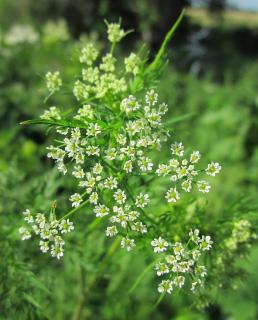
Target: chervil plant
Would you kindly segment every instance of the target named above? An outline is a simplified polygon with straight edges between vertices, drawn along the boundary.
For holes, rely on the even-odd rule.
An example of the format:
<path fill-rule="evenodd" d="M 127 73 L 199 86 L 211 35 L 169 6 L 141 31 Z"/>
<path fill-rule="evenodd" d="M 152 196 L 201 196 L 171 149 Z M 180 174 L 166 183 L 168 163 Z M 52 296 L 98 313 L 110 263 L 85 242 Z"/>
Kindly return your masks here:
<path fill-rule="evenodd" d="M 76 188 L 70 196 L 71 210 L 64 214 L 57 213 L 56 204 L 52 205 L 50 212 L 38 213 L 27 208 L 23 213 L 25 224 L 19 230 L 23 241 L 36 236 L 41 251 L 59 260 L 64 255 L 65 237 L 67 233 L 76 232 L 72 217 L 86 207 L 87 214 L 92 216 L 94 228 L 105 225 L 105 233 L 108 238 L 116 237 L 122 249 L 126 251 L 137 250 L 138 244 L 141 248 L 154 248 L 152 265 L 160 279 L 157 292 L 170 294 L 176 288 L 186 288 L 193 292 L 203 285 L 208 269 L 203 263 L 207 260 L 207 253 L 212 249 L 213 243 L 211 236 L 199 229 L 194 219 L 193 224 L 183 216 L 179 217 L 177 213 L 182 212 L 186 206 L 181 203 L 190 192 L 195 199 L 197 194 L 208 194 L 211 189 L 211 179 L 221 171 L 219 162 L 201 163 L 201 154 L 198 150 L 188 151 L 180 141 L 174 141 L 170 128 L 166 123 L 166 113 L 171 106 L 160 100 L 156 87 L 160 72 L 165 64 L 165 52 L 167 45 L 182 17 L 169 32 L 154 60 L 150 64 L 143 50 L 138 53 L 130 53 L 122 60 L 115 55 L 118 43 L 129 33 L 123 30 L 120 24 L 107 22 L 107 37 L 110 43 L 109 51 L 102 53 L 91 43 L 86 44 L 77 56 L 82 70 L 72 84 L 65 83 L 60 72 L 56 70 L 47 72 L 46 77 L 46 85 L 48 92 L 47 101 L 64 90 L 74 96 L 74 106 L 72 110 L 51 105 L 38 119 L 24 122 L 28 124 L 43 124 L 56 130 L 55 137 L 52 145 L 47 148 L 47 156 L 53 160 L 61 174 L 73 177 L 76 182 Z M 224 243 L 225 249 L 242 242 L 235 236 L 240 230 L 251 227 L 247 223 L 242 222 L 234 226 L 234 231 L 228 241 Z M 157 156 L 163 149 L 167 150 L 170 143 L 169 159 L 161 159 Z M 167 190 L 153 193 L 152 189 L 161 184 Z M 157 207 L 158 201 L 162 212 L 157 214 L 152 208 Z M 175 224 L 167 224 L 174 216 Z"/>

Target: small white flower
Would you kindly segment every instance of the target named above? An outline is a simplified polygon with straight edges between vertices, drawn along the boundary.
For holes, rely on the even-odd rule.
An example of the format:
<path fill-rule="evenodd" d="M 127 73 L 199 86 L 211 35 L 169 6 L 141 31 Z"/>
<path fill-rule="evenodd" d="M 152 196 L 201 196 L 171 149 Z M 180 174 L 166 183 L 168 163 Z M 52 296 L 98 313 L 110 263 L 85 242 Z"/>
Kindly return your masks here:
<path fill-rule="evenodd" d="M 139 161 L 138 159 L 138 165 L 141 171 L 144 172 L 151 171 L 153 166 L 152 160 L 147 157 L 141 157 Z"/>
<path fill-rule="evenodd" d="M 139 212 L 132 210 L 134 211 L 129 211 L 127 214 L 128 221 L 135 221 L 139 216 L 140 215 Z"/>
<path fill-rule="evenodd" d="M 173 282 L 170 280 L 163 280 L 158 286 L 158 292 L 161 293 L 167 293 L 171 294 L 171 293 L 173 290 Z"/>
<path fill-rule="evenodd" d="M 169 166 L 164 164 L 159 164 L 158 169 L 156 171 L 157 175 L 160 176 L 165 176 L 169 174 L 171 170 Z"/>
<path fill-rule="evenodd" d="M 116 138 L 116 140 L 119 144 L 124 145 L 125 145 L 127 140 L 126 136 L 122 135 L 123 134 L 118 134 Z"/>
<path fill-rule="evenodd" d="M 201 252 L 198 250 L 193 250 L 192 252 L 192 256 L 194 261 L 197 261 L 201 255 Z"/>
<path fill-rule="evenodd" d="M 98 202 L 98 193 L 97 192 L 93 192 L 90 196 L 89 198 L 89 202 L 96 205 Z"/>
<path fill-rule="evenodd" d="M 207 169 L 206 167 L 206 171 L 205 169 L 207 175 L 214 176 L 220 172 L 221 171 L 221 167 L 219 163 L 217 161 L 216 163 L 212 162 L 210 164 L 209 162 Z"/>
<path fill-rule="evenodd" d="M 85 175 L 84 170 L 80 167 L 82 166 L 76 166 L 75 165 L 74 170 L 72 173 L 73 176 L 78 179 L 83 179 Z"/>
<path fill-rule="evenodd" d="M 59 260 L 62 256 L 63 258 L 64 252 L 63 247 L 57 244 L 53 244 L 55 245 L 51 245 L 51 255 L 52 257 L 56 257 Z"/>
<path fill-rule="evenodd" d="M 128 113 L 133 112 L 139 109 L 140 107 L 140 105 L 137 100 L 134 96 L 130 95 L 129 97 L 122 100 L 120 108 L 121 108 L 121 110 L 128 114 Z"/>
<path fill-rule="evenodd" d="M 175 256 L 173 255 L 167 255 L 166 258 L 165 257 L 167 263 L 169 264 L 173 264 L 177 263 L 177 260 Z"/>
<path fill-rule="evenodd" d="M 201 156 L 201 155 L 199 151 L 193 151 L 191 155 L 190 156 L 190 162 L 192 163 L 196 163 L 200 160 Z"/>
<path fill-rule="evenodd" d="M 128 57 L 124 59 L 125 68 L 127 73 L 133 73 L 135 76 L 139 71 L 140 59 L 135 53 L 131 53 Z"/>
<path fill-rule="evenodd" d="M 157 239 L 155 239 L 151 241 L 151 244 L 154 248 L 154 252 L 157 253 L 163 252 L 167 250 L 167 248 L 169 245 L 167 241 L 160 237 Z"/>
<path fill-rule="evenodd" d="M 156 91 L 152 90 L 150 91 L 148 91 L 145 96 L 145 100 L 146 104 L 152 106 L 156 105 L 156 104 L 158 101 L 158 94 L 154 92 Z"/>
<path fill-rule="evenodd" d="M 185 277 L 183 276 L 176 276 L 173 281 L 174 285 L 180 288 L 182 288 L 184 285 L 185 281 Z"/>
<path fill-rule="evenodd" d="M 112 190 L 117 188 L 118 183 L 117 178 L 111 176 L 107 178 L 104 182 L 104 187 L 107 189 Z"/>
<path fill-rule="evenodd" d="M 40 249 L 43 253 L 46 253 L 49 249 L 49 242 L 47 241 L 42 241 L 42 239 L 39 243 Z"/>
<path fill-rule="evenodd" d="M 197 229 L 192 230 L 192 228 L 189 233 L 189 238 L 190 236 L 191 241 L 195 242 L 197 245 L 200 239 L 199 235 L 200 233 L 201 232 Z"/>
<path fill-rule="evenodd" d="M 126 199 L 126 195 L 124 191 L 120 189 L 119 189 L 114 193 L 114 197 L 115 201 L 119 204 L 121 204 L 125 203 Z"/>
<path fill-rule="evenodd" d="M 86 149 L 86 154 L 90 156 L 90 155 L 94 156 L 98 156 L 100 155 L 100 151 L 99 147 L 95 146 L 87 146 Z"/>
<path fill-rule="evenodd" d="M 190 268 L 190 265 L 188 261 L 182 261 L 178 263 L 178 267 L 176 272 L 185 273 L 189 272 Z"/>
<path fill-rule="evenodd" d="M 110 212 L 109 208 L 104 205 L 100 204 L 101 205 L 97 205 L 94 210 L 94 212 L 96 215 L 96 217 L 103 217 L 109 214 L 109 210 Z"/>
<path fill-rule="evenodd" d="M 101 133 L 101 127 L 97 124 L 90 123 L 86 132 L 86 135 L 89 137 L 95 137 Z"/>
<path fill-rule="evenodd" d="M 174 169 L 178 167 L 179 165 L 179 161 L 176 159 L 170 159 L 169 162 L 169 166 Z"/>
<path fill-rule="evenodd" d="M 199 241 L 199 246 L 202 251 L 207 251 L 211 249 L 213 242 L 211 239 L 212 238 L 208 235 L 206 236 L 202 236 L 201 240 L 200 238 Z"/>
<path fill-rule="evenodd" d="M 110 53 L 106 54 L 102 59 L 102 62 L 99 67 L 99 68 L 107 73 L 109 72 L 111 73 L 115 71 L 115 66 L 116 58 Z"/>
<path fill-rule="evenodd" d="M 185 251 L 183 246 L 181 242 L 176 242 L 173 246 L 173 250 L 175 255 L 178 256 L 182 256 L 184 255 L 184 251 Z"/>
<path fill-rule="evenodd" d="M 110 161 L 115 159 L 117 155 L 116 149 L 114 148 L 111 148 L 107 149 L 105 153 L 106 153 L 105 157 L 107 160 L 111 160 Z"/>
<path fill-rule="evenodd" d="M 209 193 L 209 192 L 211 188 L 211 186 L 204 180 L 199 180 L 197 183 L 197 187 L 200 192 L 205 193 Z"/>
<path fill-rule="evenodd" d="M 79 108 L 76 116 L 74 116 L 74 118 L 79 120 L 83 120 L 84 118 L 93 119 L 94 115 L 94 112 L 91 106 L 92 105 L 86 104 L 88 105 L 84 105 L 80 108 Z"/>
<path fill-rule="evenodd" d="M 169 203 L 171 202 L 175 203 L 176 201 L 180 199 L 180 195 L 175 186 L 174 188 L 170 188 L 167 192 L 165 196 L 165 197 Z"/>
<path fill-rule="evenodd" d="M 80 194 L 76 193 L 72 195 L 71 195 L 69 199 L 72 203 L 72 207 L 78 207 L 83 200 Z"/>
<path fill-rule="evenodd" d="M 116 226 L 108 226 L 106 230 L 106 236 L 111 237 L 115 236 L 118 232 Z"/>
<path fill-rule="evenodd" d="M 190 192 L 192 188 L 192 180 L 188 179 L 186 180 L 184 180 L 181 184 L 182 189 L 186 192 Z"/>
<path fill-rule="evenodd" d="M 138 207 L 142 209 L 148 204 L 150 200 L 149 199 L 149 195 L 147 194 L 140 193 L 136 198 L 135 203 L 136 207 Z"/>
<path fill-rule="evenodd" d="M 44 214 L 40 213 L 38 213 L 36 214 L 36 218 L 35 220 L 39 227 L 40 228 L 44 228 L 46 222 L 46 218 Z"/>
<path fill-rule="evenodd" d="M 131 173 L 133 169 L 132 160 L 129 160 L 125 162 L 123 166 L 123 168 L 127 173 Z"/>
<path fill-rule="evenodd" d="M 21 234 L 21 239 L 23 240 L 27 240 L 31 238 L 31 233 L 24 227 L 20 227 L 19 230 L 20 236 Z"/>
<path fill-rule="evenodd" d="M 199 265 L 195 267 L 195 274 L 198 276 L 202 277 L 202 278 L 206 276 L 207 274 L 207 270 L 205 266 L 201 266 Z"/>
<path fill-rule="evenodd" d="M 103 170 L 103 166 L 99 163 L 96 163 L 94 167 L 93 168 L 93 173 L 97 175 L 101 174 Z"/>
<path fill-rule="evenodd" d="M 182 157 L 184 154 L 184 147 L 182 143 L 183 142 L 175 142 L 175 143 L 171 145 L 171 150 L 172 154 L 177 156 Z"/>
<path fill-rule="evenodd" d="M 24 218 L 24 220 L 30 224 L 34 222 L 34 220 L 33 216 L 30 211 L 31 210 L 27 209 L 23 212 Z"/>
<path fill-rule="evenodd" d="M 131 227 L 133 231 L 134 231 L 138 232 L 142 234 L 147 233 L 147 229 L 146 225 L 145 225 L 140 221 L 136 221 L 138 222 L 133 223 Z"/>
<path fill-rule="evenodd" d="M 178 167 L 176 170 L 177 175 L 179 179 L 183 178 L 183 177 L 187 176 L 188 172 L 188 168 L 185 166 L 180 166 L 182 167 Z"/>
<path fill-rule="evenodd" d="M 133 248 L 134 246 L 135 248 L 135 243 L 134 239 L 131 239 L 127 237 L 123 237 L 121 241 L 121 247 L 127 250 L 127 251 L 131 251 Z"/>
<path fill-rule="evenodd" d="M 200 279 L 197 279 L 197 281 L 192 282 L 192 285 L 190 290 L 193 292 L 195 292 L 197 287 L 201 285 L 202 283 Z"/>
<path fill-rule="evenodd" d="M 59 228 L 62 234 L 64 233 L 68 233 L 72 231 L 73 229 L 74 231 L 74 227 L 73 222 L 72 222 L 68 219 L 65 220 L 64 218 L 63 221 L 62 219 L 59 225 Z"/>
<path fill-rule="evenodd" d="M 167 265 L 164 263 L 160 262 L 155 265 L 156 272 L 157 270 L 157 275 L 159 276 L 169 273 L 169 269 Z"/>

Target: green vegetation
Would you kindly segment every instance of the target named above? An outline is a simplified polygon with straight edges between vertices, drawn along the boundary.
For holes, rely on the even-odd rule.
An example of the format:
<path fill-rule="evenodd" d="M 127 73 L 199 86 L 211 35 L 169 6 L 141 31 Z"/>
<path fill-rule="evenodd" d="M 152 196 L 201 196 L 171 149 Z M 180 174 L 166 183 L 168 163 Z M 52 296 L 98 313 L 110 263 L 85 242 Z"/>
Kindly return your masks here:
<path fill-rule="evenodd" d="M 257 297 L 258 288 L 256 271 L 258 263 L 256 242 L 258 203 L 257 199 L 258 183 L 257 167 L 258 163 L 258 104 L 257 83 L 258 61 L 244 61 L 237 71 L 229 69 L 224 70 L 222 82 L 216 82 L 214 74 L 206 72 L 202 79 L 186 71 L 176 70 L 172 58 L 165 68 L 168 37 L 154 60 L 149 59 L 145 46 L 133 56 L 130 51 L 116 44 L 126 35 L 115 25 L 111 25 L 109 36 L 111 47 L 93 33 L 76 40 L 70 35 L 65 21 L 49 22 L 38 31 L 30 25 L 2 29 L 0 52 L 0 123 L 0 156 L 0 243 L 2 256 L 0 263 L 0 319 L 105 319 L 174 319 L 178 320 L 197 319 L 255 319 L 258 312 Z M 165 176 L 156 180 L 136 168 L 131 177 L 130 169 L 122 170 L 131 157 L 122 160 L 101 159 L 104 173 L 114 174 L 125 189 L 127 197 L 134 197 L 141 192 L 149 194 L 151 204 L 140 206 L 141 219 L 151 232 L 136 235 L 129 226 L 125 231 L 121 227 L 116 238 L 108 239 L 105 234 L 109 219 L 95 217 L 94 206 L 76 196 L 71 199 L 75 208 L 71 208 L 69 198 L 79 192 L 78 183 L 69 171 L 71 164 L 67 160 L 68 174 L 62 175 L 47 154 L 47 146 L 53 145 L 63 148 L 64 137 L 56 134 L 55 129 L 80 128 L 83 138 L 92 139 L 102 148 L 117 147 L 118 134 L 126 136 L 124 129 L 129 121 L 150 117 L 148 109 L 143 115 L 136 107 L 138 103 L 148 105 L 148 101 L 156 99 L 151 90 L 159 93 L 159 101 L 168 103 L 168 113 L 163 116 L 162 125 L 152 128 L 161 139 L 168 128 L 172 134 L 157 153 L 153 143 L 148 154 L 156 169 L 165 169 L 157 165 L 167 163 L 171 156 L 171 143 L 183 141 L 187 157 L 194 150 L 200 150 L 202 157 L 199 167 L 204 169 L 214 160 L 222 165 L 222 172 L 210 181 L 212 188 L 207 196 L 195 189 L 189 194 L 180 189 L 181 200 L 167 204 L 165 196 L 172 183 Z M 154 270 L 157 256 L 152 247 L 157 248 L 157 242 L 152 242 L 160 236 L 172 244 L 182 242 L 185 250 L 201 250 L 201 246 L 212 246 L 211 250 L 204 250 L 200 261 L 207 269 L 207 276 L 202 287 L 192 294 L 189 285 L 191 281 L 187 276 L 185 288 L 175 287 L 171 294 L 160 294 L 157 289 L 161 281 Z M 40 211 L 46 213 L 46 218 L 54 221 L 56 215 L 59 223 L 64 216 L 72 221 L 75 227 L 69 234 L 59 233 L 65 240 L 64 257 L 59 252 L 43 254 L 39 249 L 39 236 L 22 242 L 18 230 L 25 225 L 22 212 L 29 207 L 33 215 Z M 99 59 L 101 74 L 110 77 L 103 87 L 99 85 L 98 74 L 89 86 L 87 80 L 95 75 L 86 71 Z M 213 245 L 208 238 L 201 242 L 188 241 L 188 231 L 197 227 L 202 235 L 210 235 Z M 109 189 L 98 192 L 107 207 L 115 205 Z M 92 123 L 105 133 L 96 133 L 96 140 L 86 130 Z M 88 155 L 85 169 L 89 171 L 97 162 Z M 95 54 L 105 51 L 113 54 L 102 61 Z M 132 239 L 136 242 L 121 242 L 121 237 Z M 166 198 L 178 200 L 174 193 Z M 137 100 L 127 98 L 131 94 L 135 95 Z M 138 167 L 152 166 L 149 162 Z M 82 108 L 87 103 L 92 107 Z M 116 65 L 110 57 L 117 59 Z M 138 201 L 131 198 L 131 204 Z"/>

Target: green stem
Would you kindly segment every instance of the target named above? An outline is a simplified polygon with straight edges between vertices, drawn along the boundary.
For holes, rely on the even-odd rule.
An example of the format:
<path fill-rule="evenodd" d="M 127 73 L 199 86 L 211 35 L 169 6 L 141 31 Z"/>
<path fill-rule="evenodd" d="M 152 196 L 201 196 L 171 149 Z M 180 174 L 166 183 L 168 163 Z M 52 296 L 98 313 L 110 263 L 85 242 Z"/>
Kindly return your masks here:
<path fill-rule="evenodd" d="M 86 205 L 89 201 L 88 199 L 85 201 L 79 206 L 71 210 L 61 218 L 57 221 L 60 221 L 67 218 L 78 211 Z"/>
<path fill-rule="evenodd" d="M 154 60 L 149 66 L 147 69 L 147 71 L 149 71 L 153 69 L 155 69 L 156 66 L 160 61 L 164 55 L 167 48 L 168 44 L 172 37 L 175 32 L 180 24 L 183 18 L 185 13 L 185 9 L 183 9 L 180 15 L 173 26 L 172 27 L 166 35 L 165 39 L 162 44 Z"/>
<path fill-rule="evenodd" d="M 124 187 L 128 193 L 130 197 L 134 204 L 135 204 L 135 200 L 133 195 L 129 187 L 126 183 L 127 182 L 122 182 Z M 137 208 L 149 221 L 150 222 L 154 225 L 156 224 L 156 222 L 153 218 L 149 217 L 145 211 L 141 208 Z"/>
<path fill-rule="evenodd" d="M 119 171 L 117 169 L 110 164 L 101 156 L 100 159 L 101 157 L 102 162 L 106 165 L 113 171 L 117 173 Z"/>
<path fill-rule="evenodd" d="M 153 310 L 157 308 L 160 303 L 161 303 L 165 296 L 165 293 L 164 293 L 160 294 L 160 295 L 153 307 Z"/>
<path fill-rule="evenodd" d="M 156 261 L 154 261 L 148 265 L 144 270 L 137 278 L 133 285 L 132 286 L 129 290 L 129 294 L 131 294 L 136 288 L 140 283 L 145 276 L 148 272 L 156 263 Z"/>

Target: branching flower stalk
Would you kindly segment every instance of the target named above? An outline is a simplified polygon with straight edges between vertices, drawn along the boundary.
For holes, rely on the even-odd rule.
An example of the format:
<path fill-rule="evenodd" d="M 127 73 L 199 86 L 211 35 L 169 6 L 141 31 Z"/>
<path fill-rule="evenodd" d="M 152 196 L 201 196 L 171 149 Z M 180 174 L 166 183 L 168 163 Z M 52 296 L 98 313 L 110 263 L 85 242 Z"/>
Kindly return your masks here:
<path fill-rule="evenodd" d="M 157 286 L 160 293 L 171 293 L 174 287 L 182 288 L 188 278 L 191 283 L 191 290 L 202 284 L 206 273 L 206 268 L 198 263 L 199 257 L 211 248 L 212 242 L 209 236 L 199 236 L 199 230 L 190 231 L 190 241 L 185 245 L 180 242 L 173 243 L 169 240 L 164 240 L 157 227 L 157 217 L 148 210 L 152 200 L 145 186 L 135 185 L 135 177 L 156 179 L 170 185 L 165 193 L 160 195 L 160 201 L 167 202 L 168 208 L 178 202 L 184 193 L 189 193 L 195 188 L 206 195 L 212 187 L 205 177 L 214 176 L 220 172 L 221 166 L 216 162 L 209 163 L 206 168 L 198 165 L 201 155 L 197 150 L 187 155 L 182 142 L 173 141 L 171 145 L 171 158 L 165 163 L 156 163 L 151 156 L 165 147 L 170 138 L 169 128 L 164 125 L 164 119 L 168 110 L 168 105 L 160 101 L 158 93 L 154 90 L 156 81 L 164 64 L 164 56 L 166 47 L 175 30 L 175 26 L 169 32 L 157 56 L 151 64 L 146 64 L 146 58 L 131 52 L 119 65 L 118 58 L 114 55 L 117 44 L 129 33 L 121 28 L 120 24 L 107 23 L 107 35 L 111 45 L 109 51 L 102 56 L 94 44 L 89 43 L 81 50 L 78 60 L 81 65 L 81 75 L 72 85 L 71 91 L 74 96 L 76 105 L 74 114 L 69 116 L 57 106 L 50 106 L 39 119 L 27 121 L 26 124 L 44 124 L 55 128 L 58 136 L 55 144 L 49 146 L 47 156 L 55 161 L 58 170 L 63 174 L 72 175 L 77 182 L 77 190 L 69 198 L 73 209 L 57 220 L 54 209 L 48 218 L 44 213 L 33 213 L 27 209 L 24 213 L 24 219 L 28 226 L 19 228 L 23 240 L 30 239 L 33 233 L 40 238 L 40 249 L 43 253 L 50 252 L 51 256 L 60 259 L 63 255 L 65 242 L 62 236 L 74 230 L 72 215 L 85 206 L 97 219 L 101 219 L 106 226 L 106 237 L 121 237 L 120 246 L 128 252 L 135 248 L 138 241 L 145 241 L 147 246 L 154 246 L 154 252 L 161 256 L 155 267 L 158 276 L 168 276 Z M 46 85 L 49 92 L 49 97 L 60 92 L 63 84 L 60 73 L 55 71 L 46 74 Z"/>

